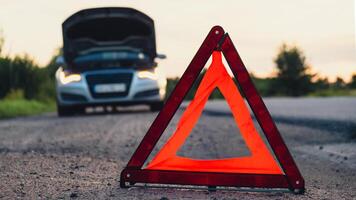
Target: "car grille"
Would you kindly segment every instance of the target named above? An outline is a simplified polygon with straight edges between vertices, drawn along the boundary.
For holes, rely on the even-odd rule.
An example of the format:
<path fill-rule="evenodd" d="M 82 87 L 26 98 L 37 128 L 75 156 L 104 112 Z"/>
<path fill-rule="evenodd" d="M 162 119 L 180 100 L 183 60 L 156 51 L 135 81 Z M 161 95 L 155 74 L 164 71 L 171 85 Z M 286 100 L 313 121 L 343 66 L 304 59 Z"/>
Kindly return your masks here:
<path fill-rule="evenodd" d="M 86 97 L 81 95 L 68 93 L 62 92 L 63 93 L 59 93 L 61 94 L 61 98 L 65 101 L 70 101 L 81 102 L 85 102 L 87 101 Z"/>
<path fill-rule="evenodd" d="M 132 80 L 133 75 L 134 74 L 130 73 L 125 72 L 127 73 L 120 73 L 90 74 L 86 76 L 86 80 L 88 84 L 90 92 L 93 98 L 108 98 L 125 97 L 128 95 L 130 88 Z M 122 83 L 126 85 L 126 91 L 122 92 L 101 93 L 96 93 L 94 90 L 95 85 L 100 84 L 115 84 L 118 83 Z"/>
<path fill-rule="evenodd" d="M 155 90 L 150 90 L 139 92 L 134 95 L 134 98 L 140 98 L 152 96 L 159 95 L 159 89 L 153 89 Z"/>

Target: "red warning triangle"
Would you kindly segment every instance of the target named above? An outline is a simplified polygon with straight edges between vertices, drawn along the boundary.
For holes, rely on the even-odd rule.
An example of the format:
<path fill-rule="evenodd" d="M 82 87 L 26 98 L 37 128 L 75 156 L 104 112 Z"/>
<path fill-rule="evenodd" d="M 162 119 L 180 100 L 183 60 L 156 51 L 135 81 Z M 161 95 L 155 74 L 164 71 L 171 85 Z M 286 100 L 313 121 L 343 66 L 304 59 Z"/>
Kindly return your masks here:
<path fill-rule="evenodd" d="M 122 172 L 120 186 L 127 187 L 126 182 L 132 183 L 173 184 L 219 186 L 252 187 L 275 188 L 287 188 L 301 194 L 304 190 L 304 181 L 266 107 L 251 81 L 249 75 L 227 33 L 221 27 L 217 26 L 212 29 L 203 43 L 161 111 L 153 123 L 126 167 Z M 216 87 L 221 91 L 231 110 L 236 123 L 251 153 L 251 156 L 233 158 L 209 160 L 200 160 L 177 156 L 176 152 L 182 146 L 197 122 L 211 93 Z M 212 63 L 203 78 L 193 99 L 186 109 L 178 123 L 176 131 L 144 170 L 143 165 L 178 108 L 187 93 L 212 53 L 213 56 Z M 269 151 L 256 129 L 248 109 L 237 87 L 223 65 L 220 51 L 223 53 L 238 83 L 258 121 L 279 163 L 280 167 Z"/>
<path fill-rule="evenodd" d="M 261 138 L 254 126 L 253 121 L 243 99 L 240 94 L 237 87 L 223 65 L 221 57 L 221 52 L 215 50 L 212 57 L 212 62 L 201 82 L 193 99 L 183 114 L 178 124 L 176 131 L 156 156 L 145 169 L 168 170 L 193 171 L 222 172 L 247 173 L 276 174 L 284 174 L 281 170 Z M 233 116 L 252 155 L 247 157 L 212 160 L 196 160 L 188 158 L 180 157 L 176 155 L 177 150 L 182 146 L 197 122 L 211 93 L 215 88 L 219 89 L 225 98 L 232 112 Z"/>

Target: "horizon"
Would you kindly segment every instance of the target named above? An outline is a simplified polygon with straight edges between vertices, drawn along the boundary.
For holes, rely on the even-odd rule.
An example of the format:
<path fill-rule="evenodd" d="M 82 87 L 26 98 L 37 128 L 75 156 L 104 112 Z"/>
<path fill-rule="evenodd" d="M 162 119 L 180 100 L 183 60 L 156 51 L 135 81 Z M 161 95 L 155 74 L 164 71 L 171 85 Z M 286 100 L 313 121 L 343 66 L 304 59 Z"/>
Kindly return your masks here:
<path fill-rule="evenodd" d="M 25 53 L 33 57 L 36 62 L 42 66 L 48 63 L 56 48 L 62 46 L 61 24 L 65 19 L 75 12 L 86 8 L 111 6 L 126 7 L 132 7 L 145 13 L 154 19 L 155 23 L 157 42 L 157 52 L 167 54 L 167 60 L 158 60 L 160 69 L 170 77 L 180 77 L 199 47 L 211 27 L 217 24 L 221 25 L 230 35 L 249 72 L 261 78 L 269 77 L 274 73 L 275 67 L 273 60 L 277 53 L 278 49 L 284 42 L 297 45 L 304 53 L 307 62 L 311 67 L 311 72 L 327 78 L 332 81 L 338 76 L 349 82 L 353 73 L 356 73 L 356 27 L 355 0 L 346 0 L 341 3 L 335 0 L 324 1 L 320 0 L 311 1 L 286 2 L 279 0 L 264 2 L 253 1 L 243 2 L 217 3 L 209 0 L 203 3 L 184 1 L 168 3 L 162 0 L 153 1 L 148 4 L 123 0 L 122 2 L 93 0 L 89 1 L 60 1 L 50 2 L 43 0 L 32 2 L 25 2 L 17 0 L 3 0 L 0 9 L 0 29 L 3 33 L 5 41 L 3 53 L 12 56 Z M 217 12 L 223 10 L 223 15 Z M 335 16 L 335 9 L 339 11 Z"/>

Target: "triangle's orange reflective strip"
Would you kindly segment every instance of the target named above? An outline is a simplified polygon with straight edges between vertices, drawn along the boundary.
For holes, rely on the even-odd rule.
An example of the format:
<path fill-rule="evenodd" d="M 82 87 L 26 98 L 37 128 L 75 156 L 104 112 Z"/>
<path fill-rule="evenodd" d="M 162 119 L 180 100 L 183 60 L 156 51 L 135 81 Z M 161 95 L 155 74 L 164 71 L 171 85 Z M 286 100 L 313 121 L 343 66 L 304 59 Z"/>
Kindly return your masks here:
<path fill-rule="evenodd" d="M 182 116 L 177 126 L 176 131 L 148 165 L 145 169 L 169 170 L 192 171 L 217 172 L 246 173 L 273 174 L 284 174 L 269 151 L 256 129 L 248 109 L 235 84 L 223 65 L 220 51 L 214 51 L 212 58 L 212 62 L 201 82 L 193 99 L 188 106 Z M 177 151 L 184 143 L 184 142 L 197 122 L 211 93 L 216 87 L 220 90 L 227 102 L 231 110 L 236 123 L 238 126 L 245 142 L 251 153 L 251 156 L 224 159 L 204 160 L 192 159 L 175 155 Z"/>

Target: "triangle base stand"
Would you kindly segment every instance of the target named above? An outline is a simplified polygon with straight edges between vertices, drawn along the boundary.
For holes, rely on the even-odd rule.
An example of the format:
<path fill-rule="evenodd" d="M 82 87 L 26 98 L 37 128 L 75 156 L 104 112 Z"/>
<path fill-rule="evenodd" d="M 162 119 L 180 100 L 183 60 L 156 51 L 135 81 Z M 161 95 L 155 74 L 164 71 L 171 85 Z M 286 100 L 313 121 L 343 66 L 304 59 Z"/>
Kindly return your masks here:
<path fill-rule="evenodd" d="M 303 188 L 290 188 L 287 177 L 283 175 L 254 174 L 234 173 L 224 173 L 202 172 L 176 171 L 160 170 L 136 169 L 128 169 L 126 168 L 121 172 L 120 185 L 121 188 L 127 188 L 137 183 L 160 184 L 188 185 L 203 186 L 207 186 L 209 191 L 213 187 L 231 187 L 266 188 L 284 188 L 289 190 L 296 194 L 303 194 L 306 190 Z"/>
<path fill-rule="evenodd" d="M 191 185 L 196 186 L 207 186 L 209 190 L 218 187 L 269 188 L 277 189 L 275 188 L 287 189 L 297 194 L 303 194 L 305 190 L 304 180 L 280 134 L 270 114 L 253 84 L 251 79 L 241 59 L 228 34 L 219 26 L 215 26 L 210 31 L 196 54 L 186 70 L 162 109 L 154 121 L 138 147 L 128 163 L 121 173 L 120 180 L 120 187 L 125 188 L 132 186 L 137 183 L 156 184 Z M 257 120 L 261 127 L 264 134 L 284 173 L 285 174 L 268 174 L 228 172 L 210 172 L 169 170 L 151 169 L 143 169 L 144 164 L 161 136 L 176 112 L 191 87 L 211 55 L 216 50 L 221 51 L 224 56 Z"/>

